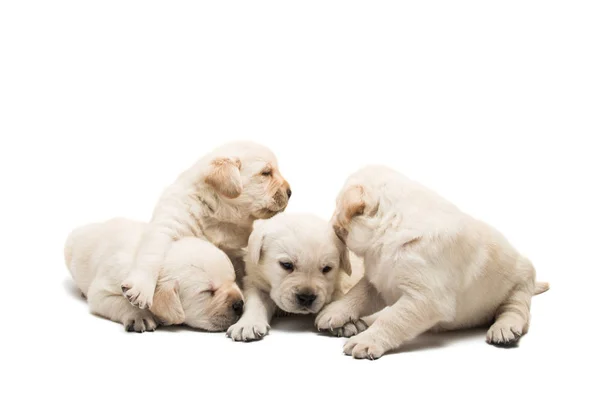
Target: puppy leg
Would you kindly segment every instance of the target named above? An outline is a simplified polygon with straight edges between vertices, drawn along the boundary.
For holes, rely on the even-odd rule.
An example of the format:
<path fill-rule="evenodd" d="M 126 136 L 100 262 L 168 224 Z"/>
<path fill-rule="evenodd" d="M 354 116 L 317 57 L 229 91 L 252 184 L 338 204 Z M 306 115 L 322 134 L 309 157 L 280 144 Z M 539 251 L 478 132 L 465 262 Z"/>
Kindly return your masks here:
<path fill-rule="evenodd" d="M 487 332 L 486 341 L 491 344 L 506 347 L 515 346 L 518 342 L 521 336 L 525 334 L 528 330 L 530 318 L 530 308 L 532 293 L 531 287 L 526 284 L 515 286 L 504 303 L 497 310 L 495 322 Z"/>
<path fill-rule="evenodd" d="M 344 353 L 359 359 L 365 358 L 376 359 L 380 357 L 386 352 L 396 348 L 429 329 L 444 319 L 444 310 L 437 300 L 431 296 L 415 296 L 403 295 L 395 304 L 380 312 L 372 325 L 365 331 L 349 339 L 344 348 Z"/>
<path fill-rule="evenodd" d="M 378 293 L 364 276 L 344 297 L 327 305 L 317 316 L 315 323 L 318 330 L 330 330 L 334 335 L 343 336 L 341 329 L 346 323 L 358 321 L 361 316 L 371 314 L 383 308 L 385 305 Z"/>
<path fill-rule="evenodd" d="M 365 317 L 362 317 L 354 322 L 349 322 L 337 330 L 339 332 L 335 335 L 341 336 L 339 334 L 344 337 L 351 337 L 360 333 L 364 331 L 373 324 L 380 315 L 381 311 L 380 311 Z"/>
<path fill-rule="evenodd" d="M 269 323 L 272 317 L 276 307 L 274 303 L 266 293 L 251 286 L 245 291 L 245 303 L 244 312 L 241 318 L 227 330 L 227 335 L 234 341 L 250 341 L 262 339 L 268 332 L 270 328 Z"/>
<path fill-rule="evenodd" d="M 93 283 L 90 287 L 88 295 L 88 301 L 91 312 L 116 322 L 122 323 L 125 327 L 126 331 L 133 331 L 141 333 L 147 331 L 154 331 L 157 327 L 157 323 L 152 314 L 147 310 L 143 310 L 130 304 L 121 294 L 110 293 L 104 285 L 97 283 Z"/>

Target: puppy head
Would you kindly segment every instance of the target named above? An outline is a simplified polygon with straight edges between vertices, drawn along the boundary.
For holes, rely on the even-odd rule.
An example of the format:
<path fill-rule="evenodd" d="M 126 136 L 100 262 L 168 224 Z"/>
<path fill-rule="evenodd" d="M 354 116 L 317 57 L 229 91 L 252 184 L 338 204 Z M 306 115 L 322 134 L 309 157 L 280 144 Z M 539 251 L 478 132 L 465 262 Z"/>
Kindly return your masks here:
<path fill-rule="evenodd" d="M 279 170 L 277 161 L 273 153 L 264 146 L 250 142 L 237 142 L 228 144 L 217 149 L 210 155 L 211 160 L 204 181 L 226 200 L 236 205 L 240 210 L 244 210 L 254 219 L 269 218 L 285 209 L 291 196 L 290 184 L 284 179 Z"/>
<path fill-rule="evenodd" d="M 360 255 L 371 243 L 376 230 L 381 224 L 381 191 L 385 190 L 386 176 L 390 170 L 384 167 L 374 167 L 365 168 L 355 173 L 349 177 L 337 198 L 335 210 L 331 222 L 334 231 L 339 239 L 347 245 L 353 251 Z"/>
<path fill-rule="evenodd" d="M 157 286 L 151 311 L 165 324 L 179 324 L 184 323 L 190 326 L 210 331 L 223 331 L 238 320 L 242 313 L 244 303 L 242 294 L 235 282 L 234 268 L 229 259 L 223 252 L 213 245 L 198 238 L 186 237 L 174 243 L 167 254 L 162 273 Z"/>
<path fill-rule="evenodd" d="M 250 237 L 245 262 L 248 275 L 258 276 L 270 285 L 270 296 L 279 308 L 287 312 L 303 314 L 319 312 L 326 303 L 330 302 L 342 275 L 351 274 L 350 262 L 347 248 L 339 241 L 326 221 L 312 215 L 280 214 L 268 220 L 255 223 L 255 228 Z"/>

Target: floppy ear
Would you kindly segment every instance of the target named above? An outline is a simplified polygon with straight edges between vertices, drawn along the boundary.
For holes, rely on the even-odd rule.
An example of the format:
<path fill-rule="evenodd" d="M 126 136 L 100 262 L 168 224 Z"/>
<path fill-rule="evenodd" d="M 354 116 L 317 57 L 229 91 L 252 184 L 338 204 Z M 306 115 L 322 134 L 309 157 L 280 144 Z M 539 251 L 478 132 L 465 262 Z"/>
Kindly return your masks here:
<path fill-rule="evenodd" d="M 210 165 L 204 181 L 222 195 L 228 198 L 235 198 L 240 196 L 242 192 L 242 182 L 240 173 L 241 165 L 240 159 L 236 157 L 220 157 L 213 160 Z"/>
<path fill-rule="evenodd" d="M 345 245 L 341 244 L 343 245 L 343 250 L 340 255 L 340 265 L 341 267 L 348 276 L 351 276 L 352 272 L 352 268 L 348 249 Z"/>
<path fill-rule="evenodd" d="M 248 240 L 247 255 L 250 261 L 255 264 L 259 264 L 262 252 L 262 248 L 264 239 L 264 230 L 261 228 L 265 221 L 256 220 L 253 226 L 253 230 Z"/>
<path fill-rule="evenodd" d="M 363 214 L 366 206 L 364 188 L 359 185 L 348 187 L 341 197 L 341 218 L 342 222 L 347 223 L 355 216 Z"/>
<path fill-rule="evenodd" d="M 177 281 L 175 280 L 162 283 L 158 283 L 153 299 L 153 303 L 150 310 L 160 321 L 166 325 L 177 324 L 183 323 L 185 319 L 185 314 L 179 296 L 179 286 Z"/>

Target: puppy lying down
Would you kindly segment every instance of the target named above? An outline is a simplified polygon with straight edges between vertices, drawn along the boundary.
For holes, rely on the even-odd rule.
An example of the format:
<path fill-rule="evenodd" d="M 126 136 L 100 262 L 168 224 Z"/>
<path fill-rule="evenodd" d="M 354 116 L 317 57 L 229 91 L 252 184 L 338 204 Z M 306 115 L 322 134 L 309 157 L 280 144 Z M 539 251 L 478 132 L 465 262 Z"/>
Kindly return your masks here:
<path fill-rule="evenodd" d="M 91 312 L 123 324 L 127 331 L 141 332 L 154 330 L 159 322 L 165 325 L 184 323 L 192 327 L 213 331 L 223 331 L 237 320 L 243 311 L 243 297 L 235 281 L 234 267 L 225 253 L 205 240 L 192 237 L 185 237 L 173 243 L 165 258 L 163 267 L 160 272 L 151 310 L 135 307 L 122 295 L 121 284 L 132 265 L 139 242 L 148 224 L 124 219 L 114 219 L 107 222 L 83 226 L 73 231 L 66 241 L 65 250 L 66 263 L 79 289 L 87 297 Z"/>
<path fill-rule="evenodd" d="M 375 359 L 428 330 L 450 330 L 492 324 L 487 334 L 487 342 L 497 345 L 513 345 L 529 329 L 531 296 L 548 290 L 548 284 L 535 282 L 536 275 L 532 263 L 516 251 L 501 233 L 488 225 L 469 216 L 435 193 L 386 167 L 372 166 L 363 169 L 350 176 L 338 197 L 336 209 L 332 221 L 334 230 L 353 252 L 364 259 L 365 276 L 342 298 L 324 308 L 316 319 L 316 328 L 331 330 L 336 334 L 348 336 L 363 331 L 345 343 L 344 352 L 357 358 Z M 371 315 L 366 321 L 358 321 L 364 315 Z"/>
<path fill-rule="evenodd" d="M 298 214 L 280 214 L 268 220 L 255 222 L 253 231 L 249 238 L 247 253 L 244 260 L 246 272 L 244 279 L 245 310 L 240 320 L 228 329 L 227 335 L 235 341 L 248 341 L 260 339 L 270 330 L 270 320 L 278 308 L 282 313 L 314 314 L 333 299 L 341 297 L 344 285 L 349 279 L 351 272 L 348 250 L 336 236 L 332 228 L 326 221 L 314 216 Z"/>

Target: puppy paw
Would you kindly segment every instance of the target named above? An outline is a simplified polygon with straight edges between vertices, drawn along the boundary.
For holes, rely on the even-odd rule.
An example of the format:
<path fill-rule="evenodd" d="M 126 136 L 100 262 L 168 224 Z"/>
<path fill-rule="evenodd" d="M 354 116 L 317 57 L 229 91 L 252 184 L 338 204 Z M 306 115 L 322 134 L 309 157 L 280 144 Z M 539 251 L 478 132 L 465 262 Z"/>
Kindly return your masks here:
<path fill-rule="evenodd" d="M 348 338 L 358 334 L 366 330 L 368 326 L 361 318 L 356 321 L 348 322 L 341 327 L 330 330 L 333 335 L 340 337 L 344 337 Z"/>
<path fill-rule="evenodd" d="M 345 345 L 343 350 L 346 355 L 351 355 L 357 359 L 367 359 L 374 360 L 379 358 L 384 354 L 386 350 L 382 343 L 372 336 L 367 333 L 363 333 L 349 339 Z"/>
<path fill-rule="evenodd" d="M 124 296 L 132 305 L 141 309 L 147 309 L 151 308 L 156 284 L 143 277 L 149 277 L 149 275 L 138 273 L 132 273 L 121 285 L 121 289 Z"/>
<path fill-rule="evenodd" d="M 259 321 L 241 321 L 241 320 L 231 326 L 230 326 L 226 333 L 233 341 L 243 341 L 243 342 L 259 340 L 263 338 L 268 332 L 270 328 L 269 324 L 265 322 Z"/>
<path fill-rule="evenodd" d="M 150 332 L 154 331 L 157 327 L 157 322 L 151 314 L 147 312 L 141 312 L 136 314 L 128 316 L 124 319 L 123 323 L 126 331 L 131 332 L 143 333 L 147 331 Z"/>
<path fill-rule="evenodd" d="M 348 323 L 358 321 L 358 315 L 347 308 L 346 304 L 341 301 L 336 301 L 325 307 L 317 316 L 315 321 L 315 325 L 318 330 L 329 330 L 334 335 L 343 336 L 342 327 Z"/>
<path fill-rule="evenodd" d="M 516 346 L 520 338 L 523 334 L 523 326 L 518 324 L 500 323 L 494 323 L 488 331 L 486 337 L 486 341 L 487 343 L 501 347 L 512 347 Z"/>

